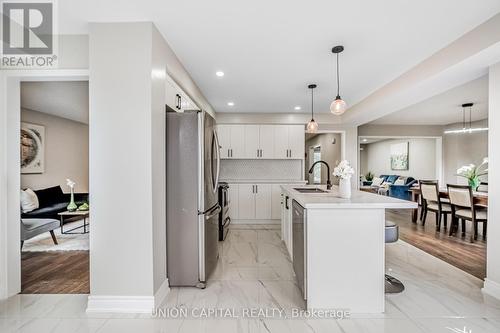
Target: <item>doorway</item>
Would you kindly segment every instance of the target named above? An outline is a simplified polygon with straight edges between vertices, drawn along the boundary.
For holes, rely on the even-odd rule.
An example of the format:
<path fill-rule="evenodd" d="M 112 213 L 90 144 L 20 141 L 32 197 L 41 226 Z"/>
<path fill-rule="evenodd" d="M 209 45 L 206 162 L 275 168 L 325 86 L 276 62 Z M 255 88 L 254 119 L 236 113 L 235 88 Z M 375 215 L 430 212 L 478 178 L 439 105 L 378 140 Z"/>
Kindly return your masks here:
<path fill-rule="evenodd" d="M 89 189 L 89 104 L 88 81 L 24 81 L 20 83 L 21 103 L 20 130 L 21 171 L 21 293 L 26 294 L 37 293 L 48 294 L 69 293 L 82 294 L 89 293 L 89 205 L 88 201 Z"/>
<path fill-rule="evenodd" d="M 321 160 L 325 161 L 330 167 L 330 172 L 332 174 L 334 166 L 338 165 L 343 158 L 343 132 L 319 132 L 317 133 L 306 133 L 305 138 L 305 149 L 306 153 L 305 166 L 305 179 L 311 184 L 319 185 L 320 184 L 326 184 L 328 178 L 327 169 L 323 165 L 317 166 L 309 173 L 310 166 L 314 163 Z M 339 181 L 333 178 L 332 181 L 336 185 Z M 330 178 L 333 176 L 330 174 Z"/>
<path fill-rule="evenodd" d="M 0 298 L 5 298 L 21 292 L 21 258 L 20 241 L 21 237 L 20 226 L 21 213 L 20 208 L 21 168 L 20 157 L 21 102 L 21 83 L 29 81 L 88 81 L 89 74 L 87 70 L 47 70 L 17 71 L 13 70 L 1 73 L 0 79 L 0 91 L 2 95 L 0 109 L 0 115 L 5 121 L 0 124 L 4 136 L 0 139 L 1 153 L 5 163 L 0 166 L 1 173 L 0 182 L 5 191 L 0 199 L 0 230 L 5 237 L 0 238 L 0 252 L 4 254 L 0 260 Z"/>

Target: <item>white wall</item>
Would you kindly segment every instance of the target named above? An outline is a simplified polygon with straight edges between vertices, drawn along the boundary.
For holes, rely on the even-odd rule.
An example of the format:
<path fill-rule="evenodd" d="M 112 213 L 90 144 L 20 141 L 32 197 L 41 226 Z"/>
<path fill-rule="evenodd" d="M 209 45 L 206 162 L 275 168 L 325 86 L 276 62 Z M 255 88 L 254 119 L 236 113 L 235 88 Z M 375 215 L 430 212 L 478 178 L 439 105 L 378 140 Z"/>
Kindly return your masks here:
<path fill-rule="evenodd" d="M 166 255 L 165 110 L 165 88 L 167 71 L 175 70 L 188 86 L 194 85 L 187 72 L 181 72 L 180 63 L 152 23 L 95 23 L 90 26 L 90 186 L 93 224 L 97 226 L 91 229 L 91 292 L 87 311 L 100 311 L 111 308 L 118 311 L 150 312 L 155 302 L 160 302 L 168 289 L 166 281 Z"/>
<path fill-rule="evenodd" d="M 500 156 L 498 148 L 494 144 L 490 144 L 488 149 L 489 151 L 489 183 L 492 183 L 489 187 L 488 228 L 487 267 L 487 274 L 483 291 L 488 294 L 500 299 L 500 240 L 500 224 L 495 222 L 500 221 L 500 207 L 498 203 L 500 199 L 500 163 Z M 495 143 L 500 142 L 500 106 L 500 63 L 490 67 L 489 74 L 489 134 L 488 138 L 490 143 Z"/>
<path fill-rule="evenodd" d="M 436 179 L 436 140 L 431 138 L 410 138 L 406 139 L 390 139 L 364 145 L 365 153 L 367 158 L 366 165 L 367 170 L 364 172 L 370 171 L 377 176 L 384 174 L 394 174 L 404 176 L 410 176 L 416 179 Z M 391 170 L 390 155 L 391 145 L 404 142 L 409 142 L 409 170 Z"/>
<path fill-rule="evenodd" d="M 21 111 L 21 121 L 45 126 L 45 149 L 44 172 L 40 174 L 21 174 L 21 188 L 41 189 L 53 186 L 60 185 L 64 192 L 70 192 L 66 184 L 66 178 L 69 178 L 76 182 L 75 192 L 88 192 L 88 144 L 89 140 L 88 133 L 88 125 L 86 124 L 55 116 L 23 108 Z"/>
<path fill-rule="evenodd" d="M 89 87 L 90 103 L 90 166 L 91 218 L 93 226 L 90 231 L 90 284 L 89 310 L 99 310 L 101 297 L 119 296 L 136 297 L 153 296 L 153 251 L 152 240 L 153 236 L 152 215 L 152 161 L 151 136 L 152 114 L 151 108 L 152 92 L 151 72 L 152 66 L 152 23 L 119 23 L 113 24 L 95 23 L 90 25 L 89 63 L 90 73 Z"/>
<path fill-rule="evenodd" d="M 445 183 L 450 183 L 467 184 L 467 182 L 464 178 L 456 176 L 456 170 L 464 165 L 473 164 L 478 165 L 482 163 L 483 158 L 488 156 L 488 133 L 486 130 L 485 132 L 481 132 L 461 134 L 449 134 L 443 135 L 443 157 L 444 177 Z M 472 123 L 472 127 L 488 127 L 488 120 L 477 121 Z M 462 128 L 462 124 L 451 124 L 444 127 L 444 129 L 458 129 Z M 485 176 L 480 179 L 487 181 L 489 177 Z"/>
<path fill-rule="evenodd" d="M 152 181 L 153 236 L 153 287 L 156 294 L 167 278 L 166 219 L 166 143 L 164 139 L 166 135 L 165 107 L 166 79 L 167 63 L 168 55 L 171 51 L 163 38 L 153 25 L 152 35 L 153 41 L 151 79 L 152 77 L 151 123 Z"/>

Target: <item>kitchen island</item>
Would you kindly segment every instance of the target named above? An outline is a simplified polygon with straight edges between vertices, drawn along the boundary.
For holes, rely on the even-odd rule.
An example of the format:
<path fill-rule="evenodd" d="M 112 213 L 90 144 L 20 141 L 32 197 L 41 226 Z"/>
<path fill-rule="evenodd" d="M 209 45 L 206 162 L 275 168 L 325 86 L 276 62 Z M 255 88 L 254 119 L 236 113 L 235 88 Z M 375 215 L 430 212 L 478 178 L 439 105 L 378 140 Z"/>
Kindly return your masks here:
<path fill-rule="evenodd" d="M 299 285 L 302 290 L 308 309 L 342 309 L 355 313 L 384 313 L 385 259 L 385 209 L 413 209 L 417 207 L 415 202 L 401 200 L 385 196 L 354 190 L 350 199 L 339 198 L 337 186 L 327 191 L 325 186 L 282 186 L 283 203 L 282 216 L 282 237 L 291 256 Z M 319 189 L 311 193 L 301 193 L 296 189 Z"/>

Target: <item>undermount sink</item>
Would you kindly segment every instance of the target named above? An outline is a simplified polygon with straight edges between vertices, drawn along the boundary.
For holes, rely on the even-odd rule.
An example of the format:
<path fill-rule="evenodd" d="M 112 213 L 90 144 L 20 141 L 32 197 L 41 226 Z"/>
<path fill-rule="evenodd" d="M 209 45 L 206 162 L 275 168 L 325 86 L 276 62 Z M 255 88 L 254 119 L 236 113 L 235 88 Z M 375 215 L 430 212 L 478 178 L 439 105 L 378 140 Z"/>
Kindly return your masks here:
<path fill-rule="evenodd" d="M 317 188 L 295 188 L 293 189 L 301 193 L 328 193 L 328 191 Z"/>

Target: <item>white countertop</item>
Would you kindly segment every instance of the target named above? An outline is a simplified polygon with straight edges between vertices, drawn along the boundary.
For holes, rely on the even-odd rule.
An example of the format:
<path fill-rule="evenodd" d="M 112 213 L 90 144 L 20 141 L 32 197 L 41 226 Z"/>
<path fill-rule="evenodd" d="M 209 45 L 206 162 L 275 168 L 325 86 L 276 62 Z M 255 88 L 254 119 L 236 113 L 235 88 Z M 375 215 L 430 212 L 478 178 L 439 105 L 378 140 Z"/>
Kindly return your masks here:
<path fill-rule="evenodd" d="M 352 195 L 350 199 L 344 199 L 339 197 L 338 192 L 338 187 L 334 185 L 327 193 L 301 193 L 293 189 L 299 186 L 295 185 L 281 185 L 282 190 L 289 195 L 289 197 L 295 200 L 302 206 L 307 209 L 337 209 L 354 208 L 359 209 L 368 208 L 366 209 L 375 208 L 404 209 L 413 209 L 418 207 L 416 202 L 403 200 L 381 195 L 355 190 L 352 191 Z M 301 188 L 318 188 L 326 190 L 326 185 L 317 186 L 313 185 L 300 185 Z"/>
<path fill-rule="evenodd" d="M 220 182 L 225 182 L 231 184 L 284 184 L 306 184 L 307 182 L 308 181 L 302 180 L 271 180 L 253 179 L 249 180 L 233 179 L 220 179 Z"/>

